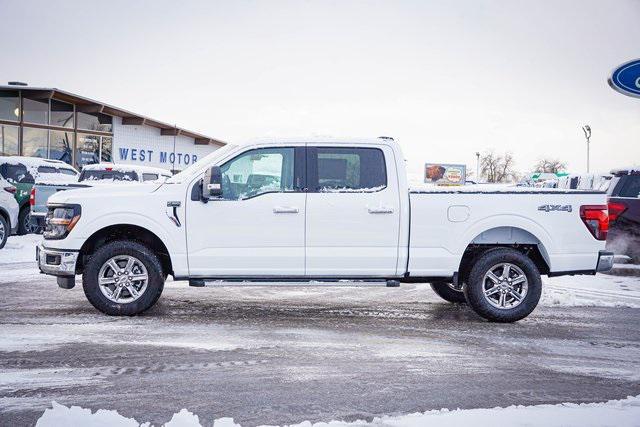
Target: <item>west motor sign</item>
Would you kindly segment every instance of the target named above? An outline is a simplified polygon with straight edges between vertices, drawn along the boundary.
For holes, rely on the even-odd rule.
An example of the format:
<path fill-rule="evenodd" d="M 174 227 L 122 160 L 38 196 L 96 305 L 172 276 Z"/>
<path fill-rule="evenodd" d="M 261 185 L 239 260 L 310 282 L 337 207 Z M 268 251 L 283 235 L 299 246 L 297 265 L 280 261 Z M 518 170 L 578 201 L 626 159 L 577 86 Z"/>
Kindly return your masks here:
<path fill-rule="evenodd" d="M 168 151 L 160 151 L 140 148 L 124 147 L 119 147 L 117 153 L 119 157 L 119 161 L 125 163 L 139 163 L 164 167 L 172 166 L 171 169 L 182 169 L 187 166 L 196 162 L 198 158 L 198 154 Z"/>
<path fill-rule="evenodd" d="M 613 71 L 608 81 L 609 85 L 615 90 L 625 95 L 640 98 L 640 58 L 621 65 L 615 69 Z"/>

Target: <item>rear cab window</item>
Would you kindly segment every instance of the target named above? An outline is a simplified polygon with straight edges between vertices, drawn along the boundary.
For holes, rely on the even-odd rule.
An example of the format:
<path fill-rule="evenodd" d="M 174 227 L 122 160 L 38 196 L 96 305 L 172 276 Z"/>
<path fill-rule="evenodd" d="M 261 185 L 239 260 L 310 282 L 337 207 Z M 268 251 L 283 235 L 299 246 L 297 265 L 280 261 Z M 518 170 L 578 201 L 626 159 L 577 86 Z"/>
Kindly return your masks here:
<path fill-rule="evenodd" d="M 80 175 L 79 182 L 86 181 L 100 181 L 104 180 L 119 181 L 131 181 L 133 182 L 138 181 L 138 176 L 136 172 L 132 171 L 104 170 L 88 170 L 84 169 Z"/>

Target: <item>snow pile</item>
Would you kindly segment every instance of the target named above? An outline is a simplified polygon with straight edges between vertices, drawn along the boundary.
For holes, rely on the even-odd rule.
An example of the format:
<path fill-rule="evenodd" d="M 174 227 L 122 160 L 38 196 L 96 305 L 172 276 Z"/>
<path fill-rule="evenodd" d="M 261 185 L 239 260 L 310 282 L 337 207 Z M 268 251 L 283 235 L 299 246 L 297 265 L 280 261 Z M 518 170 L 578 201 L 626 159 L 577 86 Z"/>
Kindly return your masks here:
<path fill-rule="evenodd" d="M 621 400 L 613 400 L 602 403 L 579 404 L 569 403 L 528 406 L 511 406 L 504 408 L 453 410 L 443 409 L 405 415 L 376 417 L 370 422 L 358 420 L 354 422 L 334 421 L 314 423 L 306 421 L 290 427 L 343 427 L 386 426 L 390 427 L 455 426 L 472 425 L 477 427 L 501 425 L 506 426 L 524 426 L 543 425 L 547 427 L 562 426 L 570 427 L 609 426 L 623 427 L 628 426 L 638 426 L 640 422 L 640 396 L 631 397 Z M 122 416 L 116 411 L 99 409 L 95 412 L 75 406 L 69 408 L 53 401 L 52 408 L 46 410 L 36 424 L 37 427 L 61 426 L 108 427 L 150 427 L 149 423 L 140 424 L 135 419 Z M 164 427 L 194 427 L 201 426 L 198 416 L 182 408 Z M 213 427 L 241 427 L 230 418 L 222 418 L 214 420 Z"/>
<path fill-rule="evenodd" d="M 34 175 L 35 184 L 42 185 L 55 185 L 62 184 L 64 185 L 72 183 L 78 183 L 78 175 L 73 175 L 62 173 L 45 173 L 39 172 Z"/>
<path fill-rule="evenodd" d="M 35 262 L 35 248 L 39 242 L 43 239 L 41 235 L 31 234 L 32 235 L 18 236 L 10 236 L 4 248 L 0 250 L 0 265 L 4 264 L 15 263 Z M 4 274 L 10 274 L 2 272 Z"/>
<path fill-rule="evenodd" d="M 547 306 L 577 307 L 584 306 L 640 308 L 640 277 L 630 276 L 625 277 L 602 274 L 593 275 L 589 275 L 550 277 L 543 277 L 543 292 L 540 304 Z"/>
<path fill-rule="evenodd" d="M 141 424 L 137 420 L 120 415 L 117 411 L 100 409 L 94 413 L 89 409 L 82 408 L 78 406 L 67 407 L 54 401 L 51 408 L 46 409 L 43 414 L 36 423 L 36 427 L 80 426 L 85 427 L 151 427 L 151 424 L 147 422 Z M 202 427 L 198 416 L 185 409 L 183 409 L 173 415 L 170 421 L 164 424 L 164 427 Z M 222 418 L 214 421 L 214 427 L 239 427 L 231 418 Z"/>

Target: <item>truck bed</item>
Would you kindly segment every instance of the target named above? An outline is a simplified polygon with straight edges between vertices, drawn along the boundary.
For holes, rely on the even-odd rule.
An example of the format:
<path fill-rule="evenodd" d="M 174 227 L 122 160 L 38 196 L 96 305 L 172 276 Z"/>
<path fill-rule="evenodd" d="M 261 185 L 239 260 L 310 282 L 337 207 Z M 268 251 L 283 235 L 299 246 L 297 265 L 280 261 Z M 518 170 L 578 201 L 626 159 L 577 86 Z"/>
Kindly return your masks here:
<path fill-rule="evenodd" d="M 592 235 L 580 216 L 580 207 L 584 205 L 607 205 L 605 192 L 549 189 L 533 189 L 524 187 L 488 186 L 479 185 L 464 187 L 442 187 L 411 189 L 410 194 L 410 226 L 408 270 L 412 276 L 438 277 L 447 276 L 458 271 L 463 254 L 470 245 L 494 244 L 537 245 L 548 266 L 549 273 L 562 273 L 572 271 L 593 271 L 596 267 L 598 250 L 603 248 L 604 244 Z"/>

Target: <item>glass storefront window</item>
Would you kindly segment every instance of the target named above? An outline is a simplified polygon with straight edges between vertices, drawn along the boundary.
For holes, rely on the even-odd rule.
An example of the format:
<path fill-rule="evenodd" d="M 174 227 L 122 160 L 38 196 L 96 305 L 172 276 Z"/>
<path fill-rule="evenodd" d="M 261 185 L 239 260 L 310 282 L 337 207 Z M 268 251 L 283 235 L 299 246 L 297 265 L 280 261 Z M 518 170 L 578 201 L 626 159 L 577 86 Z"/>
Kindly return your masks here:
<path fill-rule="evenodd" d="M 42 129 L 23 127 L 22 148 L 22 156 L 48 158 L 48 130 Z"/>
<path fill-rule="evenodd" d="M 19 115 L 20 111 L 19 106 L 19 91 L 4 90 L 0 92 L 0 120 L 4 120 L 19 121 Z"/>
<path fill-rule="evenodd" d="M 112 156 L 113 142 L 113 138 L 104 136 L 100 139 L 102 140 L 101 147 L 101 161 L 104 162 L 112 162 L 113 157 Z"/>
<path fill-rule="evenodd" d="M 75 160 L 75 165 L 77 169 L 80 169 L 86 165 L 99 163 L 100 159 L 100 137 L 101 136 L 77 133 L 77 144 Z"/>
<path fill-rule="evenodd" d="M 51 100 L 51 111 L 50 124 L 56 126 L 71 128 L 71 130 L 74 126 L 73 114 L 74 110 L 74 105 L 63 102 L 55 100 Z"/>
<path fill-rule="evenodd" d="M 107 132 L 112 132 L 112 117 L 101 113 L 90 113 L 78 112 L 77 115 L 78 125 L 78 129 L 89 130 L 93 130 Z"/>
<path fill-rule="evenodd" d="M 6 156 L 19 154 L 18 145 L 19 134 L 19 130 L 18 126 L 0 125 L 0 155 Z"/>
<path fill-rule="evenodd" d="M 60 160 L 70 164 L 72 163 L 73 137 L 73 132 L 55 131 L 50 131 L 49 159 Z"/>
<path fill-rule="evenodd" d="M 49 112 L 49 99 L 31 99 L 23 95 L 23 101 L 22 99 L 23 107 L 23 121 L 25 122 L 41 124 L 48 124 Z"/>

